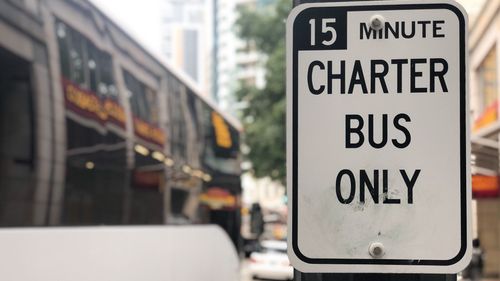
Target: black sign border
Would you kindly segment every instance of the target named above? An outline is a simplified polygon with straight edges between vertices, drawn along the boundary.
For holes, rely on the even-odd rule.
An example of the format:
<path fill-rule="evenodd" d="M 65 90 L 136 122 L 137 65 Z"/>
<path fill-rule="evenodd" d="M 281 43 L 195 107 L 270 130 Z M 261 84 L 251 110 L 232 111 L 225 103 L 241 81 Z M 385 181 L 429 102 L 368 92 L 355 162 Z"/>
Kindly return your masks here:
<path fill-rule="evenodd" d="M 388 259 L 360 259 L 326 258 L 311 258 L 304 255 L 300 250 L 298 244 L 298 200 L 296 195 L 298 192 L 298 158 L 298 62 L 298 51 L 292 38 L 291 42 L 293 50 L 292 57 L 292 71 L 293 84 L 292 89 L 293 93 L 292 106 L 293 111 L 292 122 L 292 136 L 293 140 L 292 147 L 292 248 L 295 256 L 305 263 L 310 264 L 351 265 L 357 264 L 370 265 L 404 265 L 427 266 L 449 266 L 458 263 L 465 255 L 467 248 L 467 160 L 467 147 L 466 100 L 467 91 L 466 52 L 467 47 L 466 36 L 466 29 L 465 19 L 461 11 L 456 7 L 450 4 L 444 3 L 430 3 L 426 4 L 404 4 L 357 6 L 338 6 L 350 11 L 369 11 L 392 10 L 405 10 L 444 9 L 449 10 L 456 14 L 459 21 L 459 45 L 460 64 L 459 68 L 460 86 L 460 161 L 461 165 L 460 169 L 461 225 L 461 247 L 456 256 L 448 260 Z M 295 18 L 307 9 L 321 7 L 319 6 L 311 6 L 299 12 Z M 295 34 L 295 21 L 293 21 L 292 33 Z"/>

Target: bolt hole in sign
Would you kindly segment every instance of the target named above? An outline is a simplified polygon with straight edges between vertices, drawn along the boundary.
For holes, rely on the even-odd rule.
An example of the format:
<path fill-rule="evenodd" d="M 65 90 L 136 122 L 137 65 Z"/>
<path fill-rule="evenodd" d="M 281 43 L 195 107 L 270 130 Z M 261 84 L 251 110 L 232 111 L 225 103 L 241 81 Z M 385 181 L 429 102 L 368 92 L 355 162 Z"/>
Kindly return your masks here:
<path fill-rule="evenodd" d="M 415 273 L 457 273 L 469 263 L 471 253 L 470 208 L 471 197 L 469 127 L 467 87 L 467 17 L 462 7 L 453 1 L 431 1 L 345 2 L 302 4 L 293 9 L 287 21 L 287 183 L 291 215 L 289 219 L 288 253 L 293 266 L 304 272 Z"/>

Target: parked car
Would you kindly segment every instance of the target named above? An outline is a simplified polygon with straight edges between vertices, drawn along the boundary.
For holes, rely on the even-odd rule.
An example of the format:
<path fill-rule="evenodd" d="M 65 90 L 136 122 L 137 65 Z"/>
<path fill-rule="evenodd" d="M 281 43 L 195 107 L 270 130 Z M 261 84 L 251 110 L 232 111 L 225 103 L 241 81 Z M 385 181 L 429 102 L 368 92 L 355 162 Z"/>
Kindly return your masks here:
<path fill-rule="evenodd" d="M 287 244 L 285 241 L 267 240 L 261 242 L 261 252 L 253 252 L 250 256 L 250 262 L 249 269 L 251 276 L 255 279 L 293 280 L 293 268 L 290 263 L 286 252 L 287 248 Z"/>
<path fill-rule="evenodd" d="M 255 252 L 259 252 L 261 251 L 261 247 L 260 242 L 256 239 L 244 239 L 243 249 L 245 256 L 245 258 L 249 258 L 252 253 Z"/>

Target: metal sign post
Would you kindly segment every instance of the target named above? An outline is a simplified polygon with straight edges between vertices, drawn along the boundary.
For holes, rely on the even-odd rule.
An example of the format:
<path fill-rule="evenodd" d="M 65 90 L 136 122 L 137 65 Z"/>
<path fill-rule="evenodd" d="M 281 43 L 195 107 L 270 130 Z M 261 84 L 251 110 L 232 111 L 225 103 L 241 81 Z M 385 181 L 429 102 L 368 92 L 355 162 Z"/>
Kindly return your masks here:
<path fill-rule="evenodd" d="M 292 11 L 287 22 L 287 154 L 289 209 L 289 256 L 295 270 L 295 280 L 320 281 L 332 280 L 363 281 L 391 280 L 446 281 L 456 280 L 456 273 L 469 263 L 471 251 L 470 224 L 470 159 L 467 85 L 467 20 L 464 10 L 453 1 L 435 0 L 422 2 L 408 1 L 348 2 L 294 1 L 294 6 L 307 2 Z"/>

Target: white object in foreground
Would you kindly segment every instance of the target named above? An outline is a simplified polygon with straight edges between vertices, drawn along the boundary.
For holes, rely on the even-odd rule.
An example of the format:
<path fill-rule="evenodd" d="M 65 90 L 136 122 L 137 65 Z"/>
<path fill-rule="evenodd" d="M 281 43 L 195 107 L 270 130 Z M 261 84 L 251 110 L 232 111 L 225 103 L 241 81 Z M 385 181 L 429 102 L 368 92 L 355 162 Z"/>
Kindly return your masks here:
<path fill-rule="evenodd" d="M 134 281 L 141 280 L 156 281 L 165 280 L 186 281 L 199 280 L 230 281 L 239 280 L 239 261 L 232 243 L 223 230 L 216 226 L 188 226 L 184 227 L 160 226 L 136 227 L 119 226 L 115 227 L 79 227 L 57 228 L 20 228 L 0 230 L 0 275 L 2 280 L 30 281 L 34 280 L 43 281 L 63 280 L 82 281 Z"/>

